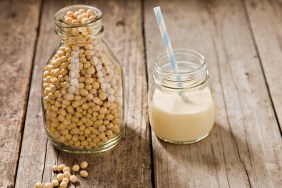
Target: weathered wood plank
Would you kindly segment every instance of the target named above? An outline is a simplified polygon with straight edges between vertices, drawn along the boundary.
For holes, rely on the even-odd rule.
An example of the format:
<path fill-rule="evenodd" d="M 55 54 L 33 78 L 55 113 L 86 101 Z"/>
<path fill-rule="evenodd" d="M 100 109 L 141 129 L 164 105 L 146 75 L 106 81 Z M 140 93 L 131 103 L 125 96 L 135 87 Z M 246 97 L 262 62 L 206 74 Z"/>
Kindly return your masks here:
<path fill-rule="evenodd" d="M 122 64 L 125 74 L 125 81 L 126 87 L 125 92 L 127 105 L 126 126 L 126 134 L 121 143 L 114 150 L 98 155 L 78 155 L 68 154 L 55 150 L 47 140 L 44 132 L 41 111 L 40 91 L 41 87 L 41 75 L 44 65 L 54 49 L 59 40 L 54 33 L 54 29 L 53 16 L 58 9 L 72 2 L 66 1 L 45 1 L 42 16 L 42 21 L 33 74 L 32 86 L 28 108 L 26 123 L 23 140 L 23 144 L 20 161 L 16 187 L 29 187 L 33 186 L 36 180 L 46 182 L 51 180 L 53 175 L 50 168 L 53 164 L 66 163 L 68 166 L 86 159 L 90 163 L 88 169 L 90 176 L 86 179 L 80 179 L 80 185 L 76 185 L 76 187 L 136 187 L 151 187 L 151 175 L 148 120 L 146 108 L 147 104 L 147 88 L 143 41 L 142 34 L 142 17 L 141 10 L 142 6 L 140 1 L 128 1 L 124 0 L 120 1 L 89 1 L 84 3 L 98 7 L 104 12 L 104 18 L 105 32 L 104 37 Z M 34 178 L 26 178 L 25 171 L 29 171 L 29 176 Z"/>
<path fill-rule="evenodd" d="M 248 16 L 256 45 L 263 68 L 269 89 L 279 122 L 281 130 L 282 128 L 282 84 L 277 83 L 282 79 L 281 71 L 282 67 L 281 59 L 282 55 L 282 1 L 276 0 L 269 0 L 271 1 L 263 0 L 259 1 L 251 0 L 246 0 L 245 2 Z"/>
<path fill-rule="evenodd" d="M 40 1 L 33 0 L 13 1 L 4 0 L 0 2 L 0 54 L 0 68 L 1 72 L 0 77 L 0 165 L 1 176 L 0 187 L 14 187 L 14 182 L 16 174 L 17 165 L 21 142 L 23 122 L 25 117 L 26 103 L 28 95 L 35 44 L 37 37 L 37 29 L 39 21 Z"/>
<path fill-rule="evenodd" d="M 44 130 L 43 123 L 42 115 L 41 96 L 41 88 L 43 67 L 47 62 L 53 52 L 58 45 L 59 39 L 54 32 L 54 15 L 59 8 L 65 5 L 62 1 L 57 2 L 56 4 L 58 7 L 53 10 L 54 2 L 50 1 L 50 6 L 46 6 L 46 1 L 44 2 L 41 18 L 41 22 L 38 41 L 36 48 L 35 60 L 34 64 L 33 73 L 31 84 L 30 95 L 28 105 L 26 118 L 19 164 L 16 181 L 16 187 L 23 187 L 21 186 L 32 187 L 38 181 L 42 180 L 44 173 L 43 175 L 44 168 L 48 167 L 50 169 L 52 165 L 56 163 L 56 150 L 51 147 L 45 148 L 48 146 L 47 141 Z M 28 178 L 26 172 L 31 172 L 33 177 L 34 178 Z M 50 160 L 45 165 L 45 159 L 45 158 Z M 48 157 L 52 156 L 53 161 Z M 51 172 L 49 169 L 49 175 Z"/>
<path fill-rule="evenodd" d="M 282 184 L 281 167 L 281 158 L 282 150 L 281 137 L 270 100 L 253 39 L 249 27 L 243 2 L 234 0 L 228 1 L 219 0 L 215 1 L 184 1 L 179 0 L 175 1 L 159 1 L 158 3 L 162 8 L 172 41 L 175 48 L 190 48 L 195 49 L 206 56 L 210 74 L 210 81 L 216 104 L 216 123 L 209 137 L 199 143 L 190 145 L 174 145 L 165 143 L 159 140 L 153 135 L 154 170 L 156 181 L 156 187 L 278 187 Z M 155 57 L 164 50 L 152 9 L 156 4 L 151 1 L 146 1 L 145 8 L 145 29 L 146 45 L 149 80 L 152 80 L 153 64 Z"/>

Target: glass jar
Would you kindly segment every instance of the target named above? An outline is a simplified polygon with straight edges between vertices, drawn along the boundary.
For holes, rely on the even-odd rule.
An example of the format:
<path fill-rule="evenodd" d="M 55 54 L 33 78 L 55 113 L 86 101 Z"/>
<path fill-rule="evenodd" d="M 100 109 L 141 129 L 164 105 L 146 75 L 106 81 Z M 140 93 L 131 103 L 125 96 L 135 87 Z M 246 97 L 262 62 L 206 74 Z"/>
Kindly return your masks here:
<path fill-rule="evenodd" d="M 157 57 L 155 64 L 154 71 L 153 83 L 150 85 L 148 98 L 149 108 L 149 117 L 151 126 L 156 136 L 165 141 L 178 144 L 188 144 L 196 142 L 206 137 L 212 129 L 215 119 L 215 107 L 211 92 L 208 83 L 208 72 L 206 63 L 204 57 L 196 51 L 183 49 L 174 51 L 178 67 L 178 71 L 175 71 L 172 67 L 166 54 L 163 54 Z"/>
<path fill-rule="evenodd" d="M 123 79 L 121 67 L 117 60 L 102 38 L 103 31 L 102 14 L 100 10 L 94 7 L 82 5 L 75 5 L 66 7 L 58 11 L 55 16 L 56 32 L 61 39 L 59 46 L 44 68 L 42 93 L 44 124 L 47 135 L 50 141 L 59 149 L 67 152 L 78 153 L 96 153 L 108 150 L 117 145 L 121 138 L 124 132 L 124 123 L 123 118 L 124 110 L 123 87 Z"/>

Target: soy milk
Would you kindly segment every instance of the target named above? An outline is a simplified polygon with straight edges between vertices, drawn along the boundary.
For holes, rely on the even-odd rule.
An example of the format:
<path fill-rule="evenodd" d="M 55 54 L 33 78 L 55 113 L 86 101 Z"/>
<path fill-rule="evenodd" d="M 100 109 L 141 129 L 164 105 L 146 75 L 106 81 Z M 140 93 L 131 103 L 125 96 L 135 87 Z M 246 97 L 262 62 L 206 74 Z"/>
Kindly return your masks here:
<path fill-rule="evenodd" d="M 190 143 L 195 142 L 207 136 L 213 126 L 215 119 L 215 108 L 211 93 L 209 88 L 205 86 L 205 88 L 193 91 L 186 92 L 184 95 L 188 100 L 183 102 L 183 96 L 180 96 L 178 92 L 169 92 L 156 88 L 152 94 L 152 98 L 149 103 L 150 122 L 153 130 L 158 137 L 165 140 L 170 142 L 183 143 Z"/>

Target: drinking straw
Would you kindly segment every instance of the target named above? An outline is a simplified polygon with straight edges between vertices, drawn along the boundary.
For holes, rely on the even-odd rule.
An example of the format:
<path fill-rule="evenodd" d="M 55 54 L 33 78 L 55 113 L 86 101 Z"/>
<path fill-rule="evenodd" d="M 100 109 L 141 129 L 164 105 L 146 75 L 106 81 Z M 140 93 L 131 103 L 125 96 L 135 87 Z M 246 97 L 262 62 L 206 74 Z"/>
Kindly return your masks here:
<path fill-rule="evenodd" d="M 164 20 L 161 10 L 159 6 L 155 7 L 154 6 L 154 11 L 158 25 L 160 32 L 161 33 L 163 42 L 169 59 L 171 65 L 173 69 L 177 72 L 178 72 L 178 66 L 176 60 L 171 43 L 167 30 Z M 176 77 L 178 81 L 180 81 L 182 80 L 180 75 L 177 75 Z M 178 82 L 178 86 L 181 87 L 182 87 L 182 83 L 180 82 Z M 182 97 L 183 98 L 184 98 L 183 94 Z"/>
<path fill-rule="evenodd" d="M 166 27 L 163 16 L 161 10 L 159 6 L 155 7 L 154 6 L 154 11 L 158 25 L 160 32 L 162 36 L 162 38 L 167 54 L 172 67 L 175 71 L 178 71 L 178 68 L 175 57 L 171 43 Z"/>
<path fill-rule="evenodd" d="M 155 7 L 154 6 L 154 11 L 158 25 L 162 38 L 167 54 L 171 65 L 173 69 L 177 72 L 178 72 L 178 66 L 176 60 L 171 43 L 166 27 L 163 16 L 161 10 L 159 6 Z M 184 102 L 188 102 L 188 100 L 187 98 L 181 90 L 179 93 L 179 94 Z M 177 81 L 181 81 L 182 80 L 180 75 L 176 75 Z M 178 82 L 178 86 L 181 87 L 182 87 L 182 83 L 180 82 Z"/>

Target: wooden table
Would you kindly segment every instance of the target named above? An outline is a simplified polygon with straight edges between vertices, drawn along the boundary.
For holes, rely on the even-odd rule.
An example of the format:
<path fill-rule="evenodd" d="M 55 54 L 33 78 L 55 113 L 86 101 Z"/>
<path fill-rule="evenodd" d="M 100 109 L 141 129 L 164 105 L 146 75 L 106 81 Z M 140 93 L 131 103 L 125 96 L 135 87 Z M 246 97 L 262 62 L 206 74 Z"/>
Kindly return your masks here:
<path fill-rule="evenodd" d="M 43 0 L 0 0 L 0 169 L 0 188 L 30 188 L 38 181 L 48 182 L 54 177 L 49 167 L 55 164 L 63 163 L 70 165 L 86 159 L 90 163 L 89 178 L 80 180 L 79 184 L 69 187 L 161 187 L 179 188 L 184 187 L 240 187 L 259 187 L 263 188 L 282 187 L 282 144 L 281 140 L 282 108 L 282 0 L 193 0 L 157 1 L 97 0 L 93 1 Z M 99 8 L 104 12 L 105 39 L 120 61 L 125 72 L 125 90 L 127 107 L 126 126 L 126 134 L 121 143 L 113 150 L 99 155 L 73 155 L 56 150 L 48 141 L 44 132 L 41 107 L 41 75 L 43 67 L 58 44 L 59 39 L 54 32 L 54 15 L 57 10 L 65 6 L 79 3 L 89 4 Z M 149 126 L 147 106 L 147 89 L 152 78 L 154 58 L 164 50 L 152 8 L 157 5 L 161 5 L 174 47 L 195 49 L 206 56 L 210 74 L 210 82 L 216 103 L 216 123 L 210 135 L 201 142 L 190 145 L 172 145 L 158 140 L 152 132 Z"/>

